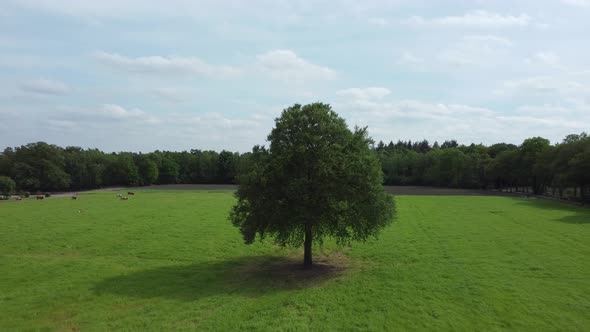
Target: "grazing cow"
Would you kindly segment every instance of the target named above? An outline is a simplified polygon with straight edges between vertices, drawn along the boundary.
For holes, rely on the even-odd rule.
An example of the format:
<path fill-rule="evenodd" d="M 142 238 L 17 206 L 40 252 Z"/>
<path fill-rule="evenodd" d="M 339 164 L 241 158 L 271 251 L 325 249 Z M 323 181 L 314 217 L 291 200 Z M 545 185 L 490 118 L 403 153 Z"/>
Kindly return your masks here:
<path fill-rule="evenodd" d="M 46 197 L 44 195 L 36 195 L 36 200 L 42 200 Z"/>
<path fill-rule="evenodd" d="M 72 196 L 73 201 L 74 200 L 77 200 L 79 198 L 76 196 Z"/>
<path fill-rule="evenodd" d="M 22 200 L 22 197 L 18 196 L 17 197 L 16 195 L 15 200 L 20 201 Z"/>
<path fill-rule="evenodd" d="M 130 195 L 134 195 L 134 193 L 133 192 L 129 192 L 126 194 Z"/>
<path fill-rule="evenodd" d="M 124 196 L 123 196 L 119 199 L 124 200 L 128 200 L 128 197 Z"/>

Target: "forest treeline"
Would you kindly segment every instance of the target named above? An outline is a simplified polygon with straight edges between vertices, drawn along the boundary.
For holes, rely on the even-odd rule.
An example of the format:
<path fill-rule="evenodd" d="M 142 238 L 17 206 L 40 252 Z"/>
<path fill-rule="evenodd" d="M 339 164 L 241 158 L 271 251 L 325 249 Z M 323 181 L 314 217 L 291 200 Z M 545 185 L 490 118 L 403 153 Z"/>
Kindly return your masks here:
<path fill-rule="evenodd" d="M 590 196 L 590 137 L 584 133 L 569 135 L 560 143 L 553 145 L 546 139 L 539 137 L 529 138 L 519 145 L 500 143 L 489 146 L 479 145 L 460 145 L 454 140 L 431 144 L 426 140 L 418 142 L 404 141 L 374 144 L 373 150 L 381 161 L 385 185 L 422 185 L 467 188 L 477 188 L 521 191 L 563 197 L 566 190 L 572 195 L 587 200 Z M 84 149 L 77 147 L 61 147 L 41 142 L 37 142 L 13 148 L 7 147 L 0 155 L 0 177 L 4 182 L 13 180 L 16 191 L 41 192 L 91 189 L 108 186 L 141 186 L 153 184 L 201 184 L 216 183 L 221 184 L 236 183 L 236 175 L 248 168 L 250 153 L 243 153 L 194 150 L 180 152 L 158 151 L 147 153 L 106 153 L 96 149 Z"/>

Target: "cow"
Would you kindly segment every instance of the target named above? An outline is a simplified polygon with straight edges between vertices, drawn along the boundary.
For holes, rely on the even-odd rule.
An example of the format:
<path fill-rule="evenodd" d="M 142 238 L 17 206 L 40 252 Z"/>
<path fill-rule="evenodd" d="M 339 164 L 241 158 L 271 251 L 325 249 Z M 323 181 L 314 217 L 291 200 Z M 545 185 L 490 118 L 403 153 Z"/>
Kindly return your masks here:
<path fill-rule="evenodd" d="M 121 200 L 128 200 L 128 197 L 124 196 L 120 197 Z"/>
<path fill-rule="evenodd" d="M 115 195 L 119 198 L 124 197 L 122 196 L 124 195 L 120 194 Z"/>
<path fill-rule="evenodd" d="M 18 196 L 17 197 L 16 195 L 15 200 L 20 201 L 22 200 L 22 197 Z"/>
<path fill-rule="evenodd" d="M 46 197 L 44 195 L 36 195 L 36 200 L 42 200 Z"/>
<path fill-rule="evenodd" d="M 76 196 L 72 196 L 72 198 L 71 196 L 72 200 L 76 200 L 79 198 Z"/>
<path fill-rule="evenodd" d="M 134 195 L 134 193 L 133 192 L 129 192 L 126 194 L 130 195 Z"/>

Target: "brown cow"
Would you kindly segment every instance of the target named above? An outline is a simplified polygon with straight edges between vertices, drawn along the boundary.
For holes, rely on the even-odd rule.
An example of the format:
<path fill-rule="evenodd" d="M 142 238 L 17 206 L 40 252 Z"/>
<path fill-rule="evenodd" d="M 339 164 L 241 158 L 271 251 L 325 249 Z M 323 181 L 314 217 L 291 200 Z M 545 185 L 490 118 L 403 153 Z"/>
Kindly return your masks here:
<path fill-rule="evenodd" d="M 36 200 L 42 200 L 46 197 L 44 195 L 36 195 Z"/>
<path fill-rule="evenodd" d="M 134 195 L 134 193 L 133 192 L 129 192 L 126 194 L 130 195 Z"/>

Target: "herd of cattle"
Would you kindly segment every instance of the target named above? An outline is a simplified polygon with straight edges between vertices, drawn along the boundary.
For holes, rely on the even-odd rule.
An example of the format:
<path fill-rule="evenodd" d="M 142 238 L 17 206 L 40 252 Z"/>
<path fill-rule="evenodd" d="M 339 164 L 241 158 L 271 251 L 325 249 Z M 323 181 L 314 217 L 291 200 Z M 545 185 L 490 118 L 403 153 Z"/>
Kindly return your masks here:
<path fill-rule="evenodd" d="M 128 200 L 128 196 L 124 196 L 121 194 L 117 194 L 117 197 L 121 200 Z M 128 192 L 127 195 L 136 195 L 132 192 Z"/>
<path fill-rule="evenodd" d="M 127 194 L 128 196 L 125 196 L 122 194 L 117 194 L 116 196 L 121 200 L 126 200 L 130 199 L 127 197 L 136 194 L 133 192 L 127 192 Z M 37 200 L 41 200 L 46 199 L 44 198 L 49 196 L 39 194 L 41 195 L 35 195 L 35 199 Z M 71 197 L 72 200 L 78 200 L 78 198 L 77 193 L 74 193 Z M 20 201 L 24 200 L 23 199 L 23 197 L 19 196 L 13 196 L 15 200 Z"/>

